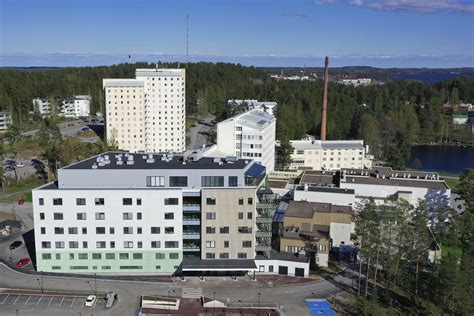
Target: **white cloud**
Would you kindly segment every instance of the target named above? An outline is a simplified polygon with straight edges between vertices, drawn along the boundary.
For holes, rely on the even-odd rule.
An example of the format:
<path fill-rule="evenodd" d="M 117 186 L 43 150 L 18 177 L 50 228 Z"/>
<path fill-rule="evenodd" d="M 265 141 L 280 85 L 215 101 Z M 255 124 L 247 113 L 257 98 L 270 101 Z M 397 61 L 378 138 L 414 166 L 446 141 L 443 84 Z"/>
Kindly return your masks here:
<path fill-rule="evenodd" d="M 366 0 L 368 1 L 360 0 L 319 0 L 314 3 L 321 5 L 332 4 L 344 4 L 353 6 L 363 8 L 393 12 L 427 13 L 439 13 L 443 12 L 458 13 L 474 13 L 474 5 L 473 3 L 460 0 Z"/>

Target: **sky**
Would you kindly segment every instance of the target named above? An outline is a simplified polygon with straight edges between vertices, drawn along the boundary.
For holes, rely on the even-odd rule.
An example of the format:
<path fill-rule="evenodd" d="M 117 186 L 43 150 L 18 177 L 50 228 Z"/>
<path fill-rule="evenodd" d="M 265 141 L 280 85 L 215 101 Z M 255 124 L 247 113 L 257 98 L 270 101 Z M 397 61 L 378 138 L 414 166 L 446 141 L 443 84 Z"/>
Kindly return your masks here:
<path fill-rule="evenodd" d="M 323 66 L 323 57 L 329 55 L 334 66 L 363 65 L 382 67 L 474 67 L 474 0 L 0 0 L 0 66 L 76 66 L 109 64 L 131 60 L 227 61 L 259 66 Z M 186 57 L 186 15 L 189 15 L 189 58 Z"/>

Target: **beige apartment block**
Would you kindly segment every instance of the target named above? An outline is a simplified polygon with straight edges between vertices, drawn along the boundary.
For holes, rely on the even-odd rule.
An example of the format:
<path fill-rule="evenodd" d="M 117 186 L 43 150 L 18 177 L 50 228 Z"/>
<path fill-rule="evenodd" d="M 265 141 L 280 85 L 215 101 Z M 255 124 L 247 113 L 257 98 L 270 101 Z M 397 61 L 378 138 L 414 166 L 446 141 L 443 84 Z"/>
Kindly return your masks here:
<path fill-rule="evenodd" d="M 202 251 L 202 259 L 254 259 L 255 255 L 256 205 L 256 192 L 254 188 L 211 189 L 206 188 L 202 190 L 202 243 L 201 247 Z"/>

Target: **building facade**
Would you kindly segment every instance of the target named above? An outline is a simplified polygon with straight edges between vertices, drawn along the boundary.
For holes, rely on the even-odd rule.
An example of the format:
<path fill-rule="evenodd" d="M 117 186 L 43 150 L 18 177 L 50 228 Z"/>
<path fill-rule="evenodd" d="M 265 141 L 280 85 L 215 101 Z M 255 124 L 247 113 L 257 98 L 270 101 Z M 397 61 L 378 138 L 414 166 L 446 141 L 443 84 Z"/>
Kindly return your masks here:
<path fill-rule="evenodd" d="M 136 69 L 136 79 L 104 79 L 103 84 L 105 93 L 106 113 L 106 130 L 107 140 L 116 144 L 120 149 L 135 152 L 171 152 L 180 153 L 185 151 L 186 142 L 185 137 L 185 69 Z"/>
<path fill-rule="evenodd" d="M 259 109 L 255 109 L 242 113 L 221 122 L 217 123 L 217 144 L 216 149 L 219 154 L 234 156 L 245 159 L 252 159 L 265 166 L 268 171 L 273 171 L 275 162 L 275 142 L 276 120 L 274 116 Z"/>
<path fill-rule="evenodd" d="M 251 99 L 241 100 L 237 99 L 228 100 L 228 109 L 230 113 L 238 113 L 247 111 L 253 109 L 258 108 L 265 112 L 266 112 L 274 116 L 276 115 L 277 102 L 269 101 L 260 101 Z"/>
<path fill-rule="evenodd" d="M 107 153 L 78 162 L 58 170 L 58 181 L 33 190 L 33 207 L 37 264 L 38 271 L 78 273 L 127 274 L 159 274 L 170 275 L 178 271 L 186 271 L 186 257 L 198 262 L 200 271 L 209 271 L 219 261 L 240 262 L 245 263 L 245 271 L 252 270 L 255 265 L 256 191 L 265 176 L 265 168 L 251 161 L 240 159 L 225 160 L 189 155 L 183 156 L 117 153 Z"/>
<path fill-rule="evenodd" d="M 11 112 L 7 111 L 0 111 L 0 131 L 6 131 L 11 126 L 12 122 Z"/>
<path fill-rule="evenodd" d="M 58 100 L 50 99 L 42 97 L 33 99 L 33 104 L 34 110 L 38 112 L 42 116 L 47 116 L 54 115 L 72 118 L 85 117 L 90 115 L 90 106 L 91 96 L 87 95 L 75 95 L 66 97 L 64 100 Z"/>

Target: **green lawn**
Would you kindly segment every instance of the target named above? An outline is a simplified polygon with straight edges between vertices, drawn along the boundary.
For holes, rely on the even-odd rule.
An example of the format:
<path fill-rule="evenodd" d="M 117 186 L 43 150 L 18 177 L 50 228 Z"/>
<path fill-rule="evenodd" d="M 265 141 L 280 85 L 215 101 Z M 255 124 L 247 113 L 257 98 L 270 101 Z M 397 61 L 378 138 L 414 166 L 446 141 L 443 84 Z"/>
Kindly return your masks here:
<path fill-rule="evenodd" d="M 24 180 L 26 181 L 21 181 L 18 185 L 13 181 L 9 186 L 5 188 L 5 193 L 12 193 L 24 191 L 32 191 L 30 190 L 37 187 L 41 184 L 39 184 L 36 182 L 29 180 Z"/>
<path fill-rule="evenodd" d="M 457 179 L 446 178 L 444 179 L 448 186 L 449 186 L 451 190 L 455 190 L 459 182 L 459 180 Z"/>
<path fill-rule="evenodd" d="M 460 248 L 443 245 L 441 245 L 442 254 L 440 255 L 446 255 L 449 253 L 455 253 L 453 254 L 457 257 L 455 258 L 461 258 L 462 253 Z"/>

